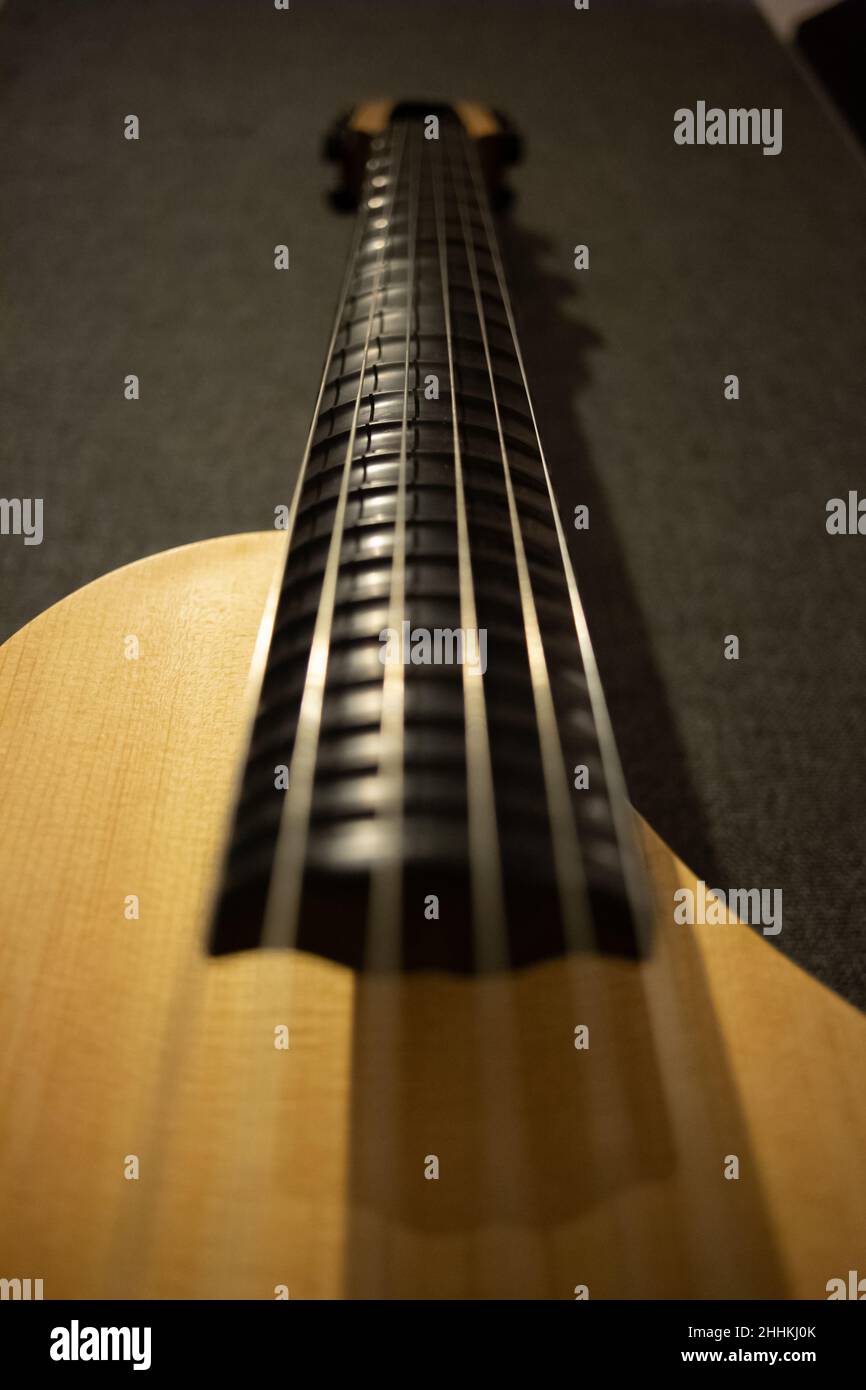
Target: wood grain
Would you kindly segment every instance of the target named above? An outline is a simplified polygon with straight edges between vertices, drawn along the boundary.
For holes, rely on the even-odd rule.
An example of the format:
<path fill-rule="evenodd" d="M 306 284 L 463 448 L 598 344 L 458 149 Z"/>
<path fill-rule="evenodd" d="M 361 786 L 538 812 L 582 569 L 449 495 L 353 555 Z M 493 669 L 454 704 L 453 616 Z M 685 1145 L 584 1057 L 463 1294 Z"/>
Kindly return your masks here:
<path fill-rule="evenodd" d="M 672 894 L 694 878 L 641 821 L 656 905 L 657 945 L 644 965 L 579 958 L 479 982 L 442 977 L 372 978 L 303 954 L 259 952 L 214 960 L 203 954 L 203 934 L 244 728 L 244 691 L 257 629 L 280 546 L 278 535 L 228 537 L 146 559 L 90 585 L 43 614 L 0 649 L 0 740 L 6 790 L 0 806 L 0 1276 L 45 1279 L 45 1296 L 273 1297 L 281 1285 L 295 1297 L 571 1297 L 584 1284 L 592 1297 L 824 1297 L 826 1283 L 866 1260 L 866 1107 L 861 1088 L 866 1020 L 744 926 L 675 927 Z M 723 1178 L 726 1155 L 739 1156 L 740 1179 Z M 275 1027 L 290 1028 L 289 1051 L 274 1048 Z M 590 1028 L 589 1050 L 572 1045 L 579 1023 Z M 139 1157 L 139 1179 L 123 1176 L 128 1155 Z M 439 1159 L 439 1180 L 423 1177 L 430 1155 Z M 139 918 L 124 915 L 129 895 L 139 898 Z M 128 636 L 141 644 L 137 660 L 124 655 Z"/>

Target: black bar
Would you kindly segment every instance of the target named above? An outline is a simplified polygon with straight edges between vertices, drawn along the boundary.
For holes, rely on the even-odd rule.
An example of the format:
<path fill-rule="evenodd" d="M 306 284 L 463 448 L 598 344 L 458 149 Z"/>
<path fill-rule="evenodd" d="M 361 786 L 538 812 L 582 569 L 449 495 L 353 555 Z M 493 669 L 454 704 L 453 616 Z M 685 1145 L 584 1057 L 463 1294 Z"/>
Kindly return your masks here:
<path fill-rule="evenodd" d="M 413 1374 L 404 1354 L 413 1344 L 418 1350 L 418 1368 L 428 1385 L 441 1357 L 444 1375 L 453 1374 L 455 1350 L 448 1333 L 468 1352 L 467 1336 L 472 1336 L 472 1364 L 483 1364 L 487 1381 L 499 1357 L 507 1357 L 508 1370 L 518 1374 L 525 1356 L 535 1384 L 553 1380 L 555 1364 L 565 1374 L 595 1367 L 597 1372 L 661 1370 L 692 1365 L 805 1365 L 819 1371 L 824 1381 L 829 1372 L 856 1363 L 864 1335 L 863 1315 L 838 1301 L 798 1302 L 622 1302 L 565 1301 L 567 1306 L 544 1304 L 400 1305 L 398 1328 L 393 1311 L 376 1314 L 369 1303 L 362 1304 L 364 1340 L 343 1335 L 355 1328 L 359 1306 L 304 1303 L 290 1298 L 271 1302 L 21 1302 L 5 1304 L 0 1312 L 5 1362 L 19 1365 L 19 1379 L 31 1371 L 94 1375 L 101 1369 L 133 1373 L 133 1360 L 54 1360 L 52 1350 L 88 1349 L 97 1343 L 86 1328 L 128 1329 L 130 1336 L 117 1342 L 152 1375 L 219 1372 L 221 1377 L 278 1370 L 288 1383 L 309 1377 L 311 1353 L 331 1380 L 338 1373 L 337 1350 L 344 1347 L 352 1374 L 363 1374 L 364 1362 L 387 1366 L 400 1338 L 404 1371 Z"/>

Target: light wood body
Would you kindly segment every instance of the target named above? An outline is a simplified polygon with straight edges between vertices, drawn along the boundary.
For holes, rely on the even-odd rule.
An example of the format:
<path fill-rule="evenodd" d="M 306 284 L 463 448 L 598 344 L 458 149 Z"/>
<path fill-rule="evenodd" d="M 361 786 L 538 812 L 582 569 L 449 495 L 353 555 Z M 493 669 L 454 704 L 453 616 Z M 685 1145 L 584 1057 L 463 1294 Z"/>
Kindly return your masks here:
<path fill-rule="evenodd" d="M 674 926 L 673 891 L 694 878 L 641 822 L 656 903 L 656 952 L 645 965 L 580 957 L 493 979 L 364 977 L 313 956 L 258 952 L 212 960 L 203 953 L 205 920 L 243 736 L 246 678 L 280 538 L 249 534 L 200 544 L 142 561 L 92 584 L 40 616 L 0 649 L 0 734 L 4 780 L 0 825 L 0 1277 L 43 1278 L 46 1297 L 272 1297 L 280 1284 L 296 1297 L 572 1297 L 580 1284 L 594 1297 L 824 1297 L 827 1280 L 866 1267 L 866 1104 L 862 1085 L 866 1020 L 745 927 Z M 574 1028 L 589 1025 L 589 1051 L 574 1049 Z M 726 1155 L 740 1157 L 739 1181 L 724 1179 Z M 290 1027 L 289 1051 L 274 1048 L 274 1027 Z M 139 1180 L 123 1177 L 128 1154 L 140 1158 Z M 424 1179 L 426 1156 L 439 1157 L 439 1180 Z M 141 642 L 137 661 L 124 656 L 127 635 Z M 131 894 L 141 903 L 138 921 L 124 915 Z"/>

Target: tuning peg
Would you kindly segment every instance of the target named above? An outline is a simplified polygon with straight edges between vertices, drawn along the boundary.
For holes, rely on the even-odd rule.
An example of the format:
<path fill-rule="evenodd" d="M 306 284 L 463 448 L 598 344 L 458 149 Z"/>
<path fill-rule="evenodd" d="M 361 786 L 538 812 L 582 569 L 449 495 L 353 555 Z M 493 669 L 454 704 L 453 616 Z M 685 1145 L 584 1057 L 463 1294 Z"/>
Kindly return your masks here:
<path fill-rule="evenodd" d="M 330 195 L 333 206 L 341 210 L 351 210 L 357 206 L 362 187 L 365 167 L 371 142 L 369 133 L 357 128 L 353 118 L 353 111 L 343 113 L 337 118 L 324 137 L 322 150 L 323 156 L 326 160 L 338 166 L 339 184 Z"/>
<path fill-rule="evenodd" d="M 327 162 L 340 163 L 345 160 L 347 153 L 347 137 L 350 117 L 350 113 L 342 113 L 334 122 L 326 133 L 323 142 L 323 157 Z"/>
<path fill-rule="evenodd" d="M 523 139 L 511 121 L 504 113 L 497 109 L 494 113 L 500 125 L 501 157 L 504 163 L 510 165 L 520 162 L 523 156 Z"/>

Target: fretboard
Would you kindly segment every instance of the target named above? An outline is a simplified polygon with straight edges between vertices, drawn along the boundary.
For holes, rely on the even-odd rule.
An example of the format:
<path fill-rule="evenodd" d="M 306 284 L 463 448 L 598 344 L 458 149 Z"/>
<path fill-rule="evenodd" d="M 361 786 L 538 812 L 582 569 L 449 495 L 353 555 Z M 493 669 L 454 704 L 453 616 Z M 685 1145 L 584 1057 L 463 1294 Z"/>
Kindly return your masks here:
<path fill-rule="evenodd" d="M 638 881 L 620 772 L 530 401 L 477 147 L 456 119 L 443 112 L 435 139 L 420 114 L 405 113 L 372 142 L 351 257 L 289 523 L 287 555 L 211 940 L 214 953 L 265 945 L 311 950 L 351 964 L 388 968 L 496 969 L 588 947 L 633 954 L 642 947 L 634 903 Z"/>

